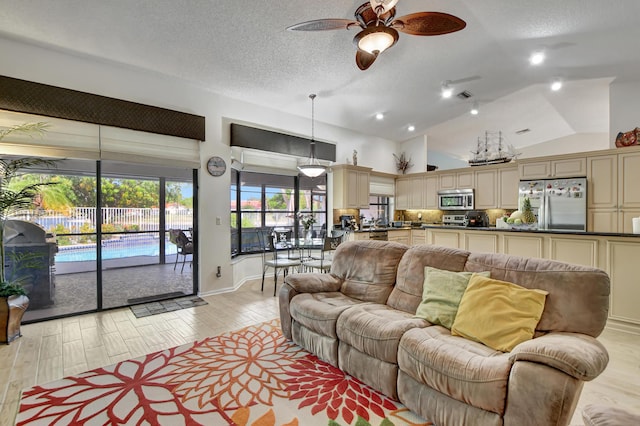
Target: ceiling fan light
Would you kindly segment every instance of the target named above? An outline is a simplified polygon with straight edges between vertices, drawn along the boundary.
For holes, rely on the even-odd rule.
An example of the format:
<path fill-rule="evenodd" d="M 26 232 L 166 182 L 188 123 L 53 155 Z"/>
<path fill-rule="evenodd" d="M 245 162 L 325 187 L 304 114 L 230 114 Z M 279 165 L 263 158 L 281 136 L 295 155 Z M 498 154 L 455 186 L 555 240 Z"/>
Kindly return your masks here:
<path fill-rule="evenodd" d="M 372 9 L 378 14 L 386 12 L 393 8 L 397 4 L 399 0 L 370 0 L 370 4 Z M 382 8 L 379 13 L 378 10 L 379 8 Z"/>
<path fill-rule="evenodd" d="M 398 33 L 395 29 L 381 25 L 379 26 L 371 26 L 366 28 L 355 36 L 354 42 L 358 48 L 370 54 L 377 55 L 394 45 L 398 39 Z"/>

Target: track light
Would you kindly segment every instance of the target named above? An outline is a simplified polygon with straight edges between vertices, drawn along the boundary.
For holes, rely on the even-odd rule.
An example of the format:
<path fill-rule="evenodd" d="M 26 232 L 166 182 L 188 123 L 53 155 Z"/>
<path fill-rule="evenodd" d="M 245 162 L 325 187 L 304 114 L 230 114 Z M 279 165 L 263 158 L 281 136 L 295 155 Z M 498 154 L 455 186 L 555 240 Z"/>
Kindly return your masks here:
<path fill-rule="evenodd" d="M 450 80 L 446 80 L 448 81 L 443 82 L 441 88 L 441 94 L 442 98 L 447 99 L 452 97 L 453 93 L 453 89 L 450 84 Z"/>

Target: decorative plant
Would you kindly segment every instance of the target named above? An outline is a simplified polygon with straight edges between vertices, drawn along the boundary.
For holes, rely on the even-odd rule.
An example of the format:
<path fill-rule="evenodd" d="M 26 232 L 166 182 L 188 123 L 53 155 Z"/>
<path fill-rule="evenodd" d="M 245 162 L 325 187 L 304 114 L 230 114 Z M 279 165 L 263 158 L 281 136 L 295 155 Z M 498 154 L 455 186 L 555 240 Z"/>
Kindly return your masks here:
<path fill-rule="evenodd" d="M 399 155 L 393 154 L 394 157 L 396 161 L 396 167 L 399 172 L 400 170 L 402 174 L 405 174 L 407 170 L 408 169 L 414 165 L 411 162 L 411 158 L 407 159 L 404 152 Z"/>
<path fill-rule="evenodd" d="M 316 220 L 313 214 L 304 214 L 299 212 L 297 218 L 298 216 L 298 221 L 302 224 L 305 230 L 309 230 L 312 225 L 312 224 L 316 223 Z"/>
<path fill-rule="evenodd" d="M 0 158 L 0 297 L 25 294 L 19 280 L 7 282 L 5 270 L 7 257 L 4 240 L 6 220 L 19 210 L 31 207 L 44 186 L 56 184 L 54 182 L 42 182 L 27 184 L 16 189 L 12 184 L 12 180 L 19 174 L 22 169 L 37 166 L 51 167 L 56 163 L 52 160 L 30 157 L 10 158 Z M 21 133 L 31 136 L 44 134 L 48 125 L 42 121 L 37 123 L 27 123 L 0 130 L 0 142 L 11 133 Z"/>

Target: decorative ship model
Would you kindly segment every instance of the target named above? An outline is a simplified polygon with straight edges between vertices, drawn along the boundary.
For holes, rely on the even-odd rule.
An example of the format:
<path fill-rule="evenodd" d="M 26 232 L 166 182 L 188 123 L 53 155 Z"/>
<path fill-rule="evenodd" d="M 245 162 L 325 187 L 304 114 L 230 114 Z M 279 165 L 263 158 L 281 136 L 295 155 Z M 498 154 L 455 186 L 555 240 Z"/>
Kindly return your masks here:
<path fill-rule="evenodd" d="M 506 150 L 503 146 L 503 141 L 502 132 L 492 132 L 486 131 L 485 134 L 484 140 L 478 137 L 476 150 L 471 152 L 474 156 L 468 161 L 470 166 L 475 166 L 495 164 L 507 163 L 516 158 L 519 154 L 514 151 L 513 147 L 509 145 Z"/>

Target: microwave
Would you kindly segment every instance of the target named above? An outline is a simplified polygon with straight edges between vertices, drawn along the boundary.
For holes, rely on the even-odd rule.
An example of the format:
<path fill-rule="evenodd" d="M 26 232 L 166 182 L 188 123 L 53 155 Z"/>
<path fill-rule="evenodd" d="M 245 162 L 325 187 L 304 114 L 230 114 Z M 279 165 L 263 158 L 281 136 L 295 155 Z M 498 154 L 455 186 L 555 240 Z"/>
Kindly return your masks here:
<path fill-rule="evenodd" d="M 460 189 L 458 190 L 444 190 L 438 191 L 438 205 L 440 210 L 474 210 L 474 189 Z"/>

